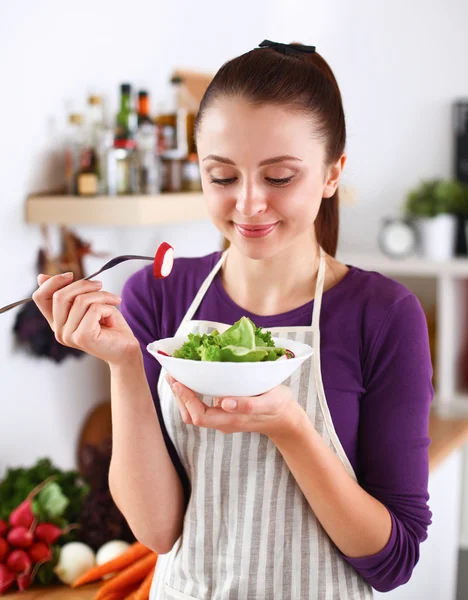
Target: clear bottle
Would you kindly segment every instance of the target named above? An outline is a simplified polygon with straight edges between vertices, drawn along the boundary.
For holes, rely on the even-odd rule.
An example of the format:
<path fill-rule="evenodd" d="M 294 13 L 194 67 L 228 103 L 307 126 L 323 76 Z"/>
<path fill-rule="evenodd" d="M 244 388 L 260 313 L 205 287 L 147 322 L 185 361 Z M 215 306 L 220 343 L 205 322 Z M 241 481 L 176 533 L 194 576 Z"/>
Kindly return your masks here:
<path fill-rule="evenodd" d="M 186 191 L 190 191 L 194 192 L 202 190 L 201 178 L 199 165 L 198 158 L 197 154 L 193 153 L 188 156 L 188 157 L 183 166 L 183 189 Z"/>
<path fill-rule="evenodd" d="M 163 155 L 169 152 L 173 157 L 175 152 L 178 158 L 183 159 L 188 155 L 189 149 L 188 132 L 189 126 L 187 109 L 182 105 L 182 88 L 183 80 L 178 75 L 171 78 L 171 84 L 169 100 L 168 104 L 163 111 L 157 116 L 156 121 L 161 133 L 162 139 L 160 145 L 160 150 Z"/>
<path fill-rule="evenodd" d="M 120 195 L 140 194 L 139 175 L 139 165 L 136 141 L 131 139 L 123 140 L 116 139 L 114 143 L 114 151 L 116 174 L 116 193 Z"/>
<path fill-rule="evenodd" d="M 84 145 L 85 133 L 83 126 L 83 118 L 81 114 L 71 113 L 68 118 L 65 145 L 65 171 L 66 193 L 70 195 L 77 195 L 77 178 L 79 170 L 81 149 Z"/>
<path fill-rule="evenodd" d="M 158 194 L 161 190 L 161 160 L 157 153 L 157 148 L 156 127 L 150 122 L 146 121 L 141 124 L 137 133 L 137 145 L 139 169 L 139 185 L 140 193 L 145 194 Z"/>
<path fill-rule="evenodd" d="M 110 127 L 106 127 L 103 131 L 98 151 L 99 159 L 99 169 L 100 193 L 112 196 L 117 194 L 117 173 L 116 150 L 114 146 L 114 130 Z"/>
<path fill-rule="evenodd" d="M 96 149 L 97 149 L 101 142 L 101 137 L 102 137 L 105 124 L 104 121 L 104 114 L 101 96 L 91 95 L 88 98 L 86 117 L 86 125 L 88 142 Z"/>

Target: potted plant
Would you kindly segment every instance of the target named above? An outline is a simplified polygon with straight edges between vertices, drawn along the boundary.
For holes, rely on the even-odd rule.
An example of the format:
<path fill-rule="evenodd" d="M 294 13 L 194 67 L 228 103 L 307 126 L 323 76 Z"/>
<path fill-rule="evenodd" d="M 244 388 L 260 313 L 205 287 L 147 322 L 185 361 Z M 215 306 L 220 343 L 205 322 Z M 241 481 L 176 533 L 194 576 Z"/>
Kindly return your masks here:
<path fill-rule="evenodd" d="M 421 181 L 419 185 L 409 191 L 406 199 L 405 212 L 414 222 L 418 231 L 421 254 L 425 257 L 434 260 L 448 260 L 454 255 L 456 247 L 457 215 L 467 212 L 468 199 L 467 186 L 456 180 L 433 179 Z"/>

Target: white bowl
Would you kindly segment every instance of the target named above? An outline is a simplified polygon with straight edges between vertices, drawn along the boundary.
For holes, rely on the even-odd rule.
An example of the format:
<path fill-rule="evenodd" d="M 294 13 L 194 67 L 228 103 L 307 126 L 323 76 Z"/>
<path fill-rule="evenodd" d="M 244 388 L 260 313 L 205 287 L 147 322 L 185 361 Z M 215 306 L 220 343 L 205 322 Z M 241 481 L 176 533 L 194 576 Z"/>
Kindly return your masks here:
<path fill-rule="evenodd" d="M 313 350 L 309 345 L 284 338 L 272 338 L 276 346 L 289 349 L 295 354 L 295 358 L 287 359 L 281 357 L 275 361 L 257 362 L 218 362 L 198 361 L 176 358 L 159 354 L 158 349 L 170 355 L 187 341 L 187 336 L 179 336 L 151 342 L 147 347 L 148 352 L 154 356 L 165 370 L 175 379 L 187 387 L 196 392 L 204 395 L 216 397 L 233 396 L 255 396 L 266 392 L 281 384 L 293 374 L 305 360 L 312 356 Z"/>

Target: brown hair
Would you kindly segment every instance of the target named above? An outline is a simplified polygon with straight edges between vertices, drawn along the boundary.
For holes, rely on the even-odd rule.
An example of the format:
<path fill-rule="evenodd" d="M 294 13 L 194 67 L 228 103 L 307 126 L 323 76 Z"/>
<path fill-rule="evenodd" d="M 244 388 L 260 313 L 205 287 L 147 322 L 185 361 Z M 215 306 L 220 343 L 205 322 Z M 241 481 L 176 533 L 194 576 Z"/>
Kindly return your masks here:
<path fill-rule="evenodd" d="M 257 48 L 227 62 L 218 71 L 208 87 L 202 99 L 195 125 L 195 136 L 209 106 L 217 97 L 241 97 L 253 104 L 271 104 L 288 106 L 302 112 L 311 118 L 315 132 L 325 144 L 325 160 L 327 166 L 337 162 L 345 150 L 346 136 L 346 127 L 341 95 L 337 82 L 329 65 L 318 53 L 295 55 L 283 54 L 271 48 Z M 322 201 L 315 223 L 317 241 L 329 255 L 335 256 L 338 242 L 339 220 L 339 195 L 338 188 L 333 196 Z M 291 44 L 296 47 L 301 48 L 301 44 Z"/>

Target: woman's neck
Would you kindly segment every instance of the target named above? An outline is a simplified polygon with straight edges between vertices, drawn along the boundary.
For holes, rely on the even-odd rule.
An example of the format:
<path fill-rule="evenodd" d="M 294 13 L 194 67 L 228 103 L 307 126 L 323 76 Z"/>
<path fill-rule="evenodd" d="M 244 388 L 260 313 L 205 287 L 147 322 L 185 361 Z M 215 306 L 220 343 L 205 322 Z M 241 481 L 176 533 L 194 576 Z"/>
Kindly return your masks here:
<path fill-rule="evenodd" d="M 283 313 L 303 305 L 313 299 L 319 262 L 319 250 L 314 238 L 309 238 L 306 243 L 295 243 L 271 258 L 255 260 L 241 254 L 235 247 L 231 246 L 221 272 L 221 279 L 226 292 L 235 303 L 250 312 L 259 315 L 273 315 Z"/>

